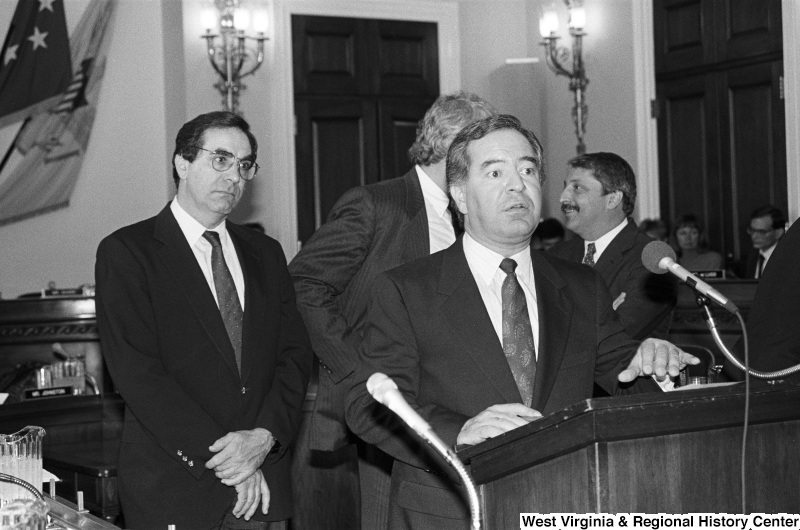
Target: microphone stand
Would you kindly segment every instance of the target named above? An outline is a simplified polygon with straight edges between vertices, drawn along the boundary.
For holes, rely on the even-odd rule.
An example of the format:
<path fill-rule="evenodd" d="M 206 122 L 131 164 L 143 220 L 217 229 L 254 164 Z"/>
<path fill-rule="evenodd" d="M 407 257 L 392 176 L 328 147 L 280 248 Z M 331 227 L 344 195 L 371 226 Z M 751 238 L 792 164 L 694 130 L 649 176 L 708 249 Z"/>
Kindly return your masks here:
<path fill-rule="evenodd" d="M 770 372 L 765 372 L 754 370 L 749 368 L 748 356 L 749 347 L 746 327 L 742 316 L 738 309 L 734 313 L 739 321 L 743 334 L 742 338 L 744 346 L 745 356 L 745 364 L 741 363 L 723 342 L 717 329 L 710 306 L 711 302 L 708 297 L 696 290 L 696 302 L 702 311 L 703 317 L 716 345 L 728 360 L 737 368 L 756 378 L 768 380 L 780 379 L 800 371 L 800 364 L 782 370 Z"/>

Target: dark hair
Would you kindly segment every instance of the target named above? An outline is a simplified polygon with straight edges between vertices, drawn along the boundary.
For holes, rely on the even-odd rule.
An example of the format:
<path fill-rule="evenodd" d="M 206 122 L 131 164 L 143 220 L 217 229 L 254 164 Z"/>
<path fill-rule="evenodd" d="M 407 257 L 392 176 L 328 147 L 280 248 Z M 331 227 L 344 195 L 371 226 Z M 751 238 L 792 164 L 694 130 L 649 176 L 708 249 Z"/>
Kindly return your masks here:
<path fill-rule="evenodd" d="M 175 164 L 175 156 L 180 155 L 186 160 L 190 162 L 194 161 L 203 142 L 205 132 L 210 129 L 219 129 L 236 128 L 243 132 L 247 137 L 250 144 L 252 157 L 255 162 L 257 154 L 257 141 L 251 131 L 248 122 L 235 113 L 226 111 L 215 111 L 199 115 L 183 125 L 176 136 L 174 153 L 172 159 L 174 182 L 178 187 L 180 179 Z"/>
<path fill-rule="evenodd" d="M 631 166 L 621 157 L 613 153 L 601 152 L 584 154 L 573 158 L 568 161 L 568 167 L 590 170 L 595 178 L 601 183 L 604 195 L 618 191 L 623 193 L 623 211 L 628 217 L 634 210 L 637 192 L 635 176 Z"/>
<path fill-rule="evenodd" d="M 541 239 L 549 239 L 558 238 L 563 239 L 565 235 L 565 231 L 563 225 L 556 218 L 547 218 L 540 222 L 534 232 L 534 236 L 537 236 Z"/>
<path fill-rule="evenodd" d="M 422 165 L 432 165 L 444 159 L 447 155 L 449 146 L 454 136 L 465 126 L 475 121 L 497 114 L 496 108 L 482 98 L 472 93 L 459 91 L 452 94 L 448 94 L 438 97 L 417 126 L 415 142 L 408 151 L 409 158 L 412 163 Z"/>
<path fill-rule="evenodd" d="M 677 237 L 677 232 L 682 228 L 688 227 L 696 229 L 699 233 L 698 244 L 698 252 L 701 253 L 709 250 L 710 246 L 705 233 L 697 218 L 694 214 L 684 214 L 675 221 L 673 231 L 674 244 L 678 257 L 682 257 L 682 250 L 678 244 Z"/>
<path fill-rule="evenodd" d="M 509 115 L 494 115 L 468 125 L 456 135 L 448 152 L 446 166 L 446 175 L 448 187 L 461 184 L 467 180 L 469 171 L 470 161 L 468 151 L 469 143 L 480 139 L 493 132 L 508 129 L 514 130 L 523 135 L 532 147 L 534 155 L 534 164 L 540 176 L 540 183 L 546 179 L 542 160 L 543 152 L 541 144 L 534 133 L 524 128 L 516 117 Z"/>
<path fill-rule="evenodd" d="M 750 218 L 751 220 L 754 219 L 769 216 L 772 218 L 772 229 L 781 229 L 785 228 L 786 220 L 781 210 L 772 205 L 766 205 L 754 210 Z"/>
<path fill-rule="evenodd" d="M 644 219 L 639 223 L 638 228 L 639 232 L 646 234 L 650 232 L 659 232 L 661 241 L 669 238 L 669 230 L 665 222 L 660 219 Z"/>

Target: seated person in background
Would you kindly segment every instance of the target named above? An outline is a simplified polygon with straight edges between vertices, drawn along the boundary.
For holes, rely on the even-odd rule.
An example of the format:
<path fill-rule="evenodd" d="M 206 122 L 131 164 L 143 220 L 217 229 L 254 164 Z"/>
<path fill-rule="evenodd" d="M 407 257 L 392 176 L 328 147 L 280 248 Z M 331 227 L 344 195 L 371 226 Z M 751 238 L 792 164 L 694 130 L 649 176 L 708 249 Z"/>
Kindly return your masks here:
<path fill-rule="evenodd" d="M 668 240 L 669 235 L 669 231 L 665 222 L 660 219 L 645 219 L 640 222 L 638 229 L 641 232 L 655 240 L 665 242 Z"/>
<path fill-rule="evenodd" d="M 675 222 L 674 235 L 677 248 L 678 263 L 688 270 L 692 271 L 709 270 L 719 270 L 724 268 L 724 260 L 721 254 L 708 248 L 708 243 L 705 235 L 696 218 L 693 214 L 685 214 Z"/>
<path fill-rule="evenodd" d="M 541 221 L 534 232 L 531 242 L 531 246 L 536 250 L 541 250 L 546 251 L 556 244 L 564 240 L 565 234 L 563 225 L 556 219 L 552 218 L 548 218 Z"/>
<path fill-rule="evenodd" d="M 753 248 L 748 256 L 745 278 L 760 278 L 778 242 L 784 236 L 786 220 L 781 210 L 771 205 L 767 205 L 756 209 L 751 215 L 750 223 L 746 231 L 751 237 Z"/>
<path fill-rule="evenodd" d="M 623 158 L 613 153 L 587 153 L 570 160 L 568 170 L 560 200 L 566 220 L 566 227 L 579 236 L 554 246 L 550 251 L 554 256 L 593 267 L 605 281 L 614 302 L 613 306 L 628 334 L 637 341 L 649 337 L 666 338 L 670 314 L 676 303 L 677 297 L 676 281 L 669 274 L 661 275 L 652 273 L 644 267 L 641 257 L 643 248 L 653 240 L 638 231 L 636 224 L 631 217 L 635 204 L 637 190 L 634 172 Z"/>

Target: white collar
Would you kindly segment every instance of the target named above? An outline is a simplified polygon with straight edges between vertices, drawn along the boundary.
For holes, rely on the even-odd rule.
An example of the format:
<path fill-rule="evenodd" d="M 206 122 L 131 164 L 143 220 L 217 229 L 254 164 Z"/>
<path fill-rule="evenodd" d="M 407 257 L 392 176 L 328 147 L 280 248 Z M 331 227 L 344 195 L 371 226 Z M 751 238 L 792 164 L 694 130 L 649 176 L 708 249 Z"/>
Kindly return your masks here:
<path fill-rule="evenodd" d="M 176 196 L 172 201 L 170 205 L 171 210 L 182 231 L 190 245 L 194 246 L 197 241 L 202 238 L 205 231 L 209 230 L 188 213 L 179 203 Z M 221 242 L 224 246 L 227 242 L 228 234 L 226 227 L 226 221 L 224 218 L 221 223 L 210 230 L 219 233 Z"/>
<path fill-rule="evenodd" d="M 476 280 L 488 285 L 491 283 L 494 276 L 497 272 L 504 257 L 478 242 L 466 232 L 463 237 L 463 246 L 465 255 Z M 531 275 L 532 267 L 530 247 L 526 246 L 521 252 L 509 257 L 517 262 L 516 274 L 528 285 L 533 285 Z"/>
<path fill-rule="evenodd" d="M 440 217 L 444 215 L 449 204 L 449 198 L 447 195 L 422 168 L 420 165 L 416 165 L 415 167 L 424 198 L 430 202 L 435 211 Z"/>
<path fill-rule="evenodd" d="M 628 220 L 626 217 L 621 223 L 611 230 L 607 232 L 602 236 L 593 242 L 585 241 L 584 244 L 584 255 L 589 243 L 595 243 L 595 250 L 594 261 L 597 262 L 604 251 L 621 231 L 627 226 Z"/>

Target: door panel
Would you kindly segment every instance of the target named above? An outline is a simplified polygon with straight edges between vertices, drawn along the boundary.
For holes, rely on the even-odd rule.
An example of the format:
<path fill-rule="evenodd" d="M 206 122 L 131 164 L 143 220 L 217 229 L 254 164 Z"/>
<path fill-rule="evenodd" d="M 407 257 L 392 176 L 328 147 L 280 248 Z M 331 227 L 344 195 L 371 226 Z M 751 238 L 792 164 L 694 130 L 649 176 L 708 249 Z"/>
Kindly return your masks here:
<path fill-rule="evenodd" d="M 295 94 L 339 94 L 348 95 L 369 93 L 370 89 L 368 66 L 365 47 L 359 44 L 365 40 L 365 28 L 363 22 L 357 19 L 333 17 L 317 17 L 292 15 L 293 50 L 293 73 Z"/>
<path fill-rule="evenodd" d="M 719 186 L 716 168 L 718 164 L 718 151 L 715 139 L 717 135 L 714 86 L 706 76 L 695 76 L 674 81 L 658 83 L 658 90 L 663 112 L 659 122 L 659 159 L 662 215 L 670 224 L 682 214 L 691 213 L 698 216 L 712 240 L 721 240 Z"/>
<path fill-rule="evenodd" d="M 654 35 L 656 72 L 661 73 L 698 66 L 713 60 L 713 5 L 710 1 L 698 0 L 654 0 Z"/>
<path fill-rule="evenodd" d="M 416 23 L 412 26 L 405 22 L 381 20 L 373 21 L 375 28 L 376 43 L 371 49 L 376 52 L 375 63 L 377 67 L 375 72 L 376 92 L 385 95 L 407 95 L 435 97 L 439 93 L 437 27 L 435 23 Z"/>
<path fill-rule="evenodd" d="M 415 139 L 418 122 L 433 102 L 433 99 L 413 100 L 394 98 L 383 99 L 378 103 L 379 113 L 380 147 L 381 181 L 405 174 L 412 166 L 408 156 L 408 151 Z"/>
<path fill-rule="evenodd" d="M 353 187 L 377 181 L 378 172 L 377 153 L 377 140 L 373 131 L 377 128 L 374 104 L 357 99 L 336 98 L 332 99 L 299 99 L 295 101 L 298 120 L 298 133 L 296 138 L 297 168 L 298 231 L 301 241 L 305 241 L 325 220 L 335 202 L 344 192 Z"/>
<path fill-rule="evenodd" d="M 787 199 L 784 104 L 779 95 L 779 79 L 782 73 L 782 61 L 777 61 L 728 70 L 719 77 L 720 87 L 720 101 L 726 115 L 721 122 L 720 138 L 728 139 L 727 149 L 728 157 L 722 161 L 723 175 L 729 175 L 725 192 L 725 201 L 729 206 L 728 225 L 726 245 L 731 246 L 736 255 L 743 256 L 749 251 L 750 239 L 745 231 L 750 213 L 757 207 L 772 203 L 786 213 Z"/>

